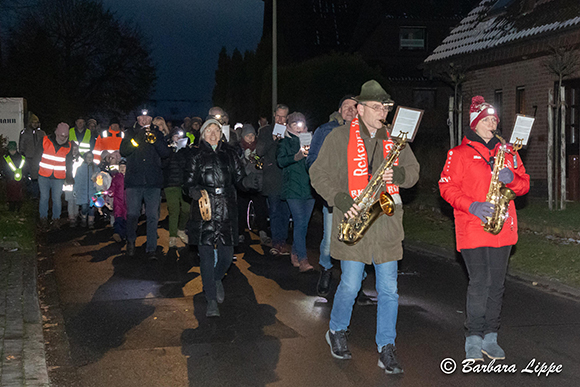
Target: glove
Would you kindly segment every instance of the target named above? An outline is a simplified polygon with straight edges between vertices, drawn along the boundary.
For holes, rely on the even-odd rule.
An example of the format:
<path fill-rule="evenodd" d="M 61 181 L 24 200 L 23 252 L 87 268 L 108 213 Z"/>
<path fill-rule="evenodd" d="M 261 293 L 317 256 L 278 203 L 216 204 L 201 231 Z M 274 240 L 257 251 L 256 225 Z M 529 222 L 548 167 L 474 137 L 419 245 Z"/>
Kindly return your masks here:
<path fill-rule="evenodd" d="M 339 208 L 342 212 L 346 213 L 352 206 L 354 203 L 354 201 L 351 196 L 346 193 L 342 192 L 340 192 L 335 195 L 334 201 L 335 207 Z"/>
<path fill-rule="evenodd" d="M 478 217 L 483 223 L 487 223 L 486 217 L 490 217 L 494 214 L 495 207 L 492 203 L 486 202 L 473 202 L 469 208 L 469 212 L 474 215 Z"/>
<path fill-rule="evenodd" d="M 194 200 L 199 200 L 202 196 L 200 189 L 190 188 L 189 192 L 189 196 Z"/>
<path fill-rule="evenodd" d="M 514 178 L 513 172 L 508 168 L 504 168 L 499 171 L 498 177 L 499 181 L 505 184 L 508 184 L 512 182 Z"/>

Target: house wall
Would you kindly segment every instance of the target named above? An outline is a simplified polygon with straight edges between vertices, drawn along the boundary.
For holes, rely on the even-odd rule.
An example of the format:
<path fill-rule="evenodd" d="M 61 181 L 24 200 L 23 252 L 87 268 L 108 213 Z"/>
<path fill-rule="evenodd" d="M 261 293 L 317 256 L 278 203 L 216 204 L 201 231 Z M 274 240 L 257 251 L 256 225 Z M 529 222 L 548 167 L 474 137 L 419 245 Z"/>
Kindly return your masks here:
<path fill-rule="evenodd" d="M 544 67 L 544 63 L 547 57 L 542 56 L 530 59 L 521 59 L 520 61 L 479 69 L 469 72 L 468 79 L 463 86 L 464 104 L 464 127 L 469 127 L 469 108 L 472 96 L 481 95 L 489 102 L 493 104 L 495 91 L 502 90 L 503 94 L 502 122 L 504 137 L 509 138 L 516 118 L 516 88 L 525 87 L 525 114 L 537 117 L 536 118 L 527 149 L 520 151 L 527 171 L 532 181 L 531 193 L 535 196 L 546 196 L 547 163 L 548 113 L 548 91 L 554 88 L 557 77 Z M 580 77 L 580 72 L 574 76 L 569 78 Z M 514 47 L 515 50 L 521 51 L 521 47 Z"/>

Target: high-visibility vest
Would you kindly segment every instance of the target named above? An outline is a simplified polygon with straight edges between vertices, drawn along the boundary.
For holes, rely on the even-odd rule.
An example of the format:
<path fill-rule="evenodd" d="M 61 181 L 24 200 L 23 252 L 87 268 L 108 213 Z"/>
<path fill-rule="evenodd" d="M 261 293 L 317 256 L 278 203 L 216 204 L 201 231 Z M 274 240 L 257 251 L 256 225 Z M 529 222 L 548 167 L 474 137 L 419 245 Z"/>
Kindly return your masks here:
<path fill-rule="evenodd" d="M 10 155 L 5 155 L 4 158 L 10 168 L 14 173 L 14 177 L 15 181 L 20 181 L 22 177 L 22 169 L 25 163 L 25 156 L 23 155 L 22 154 L 21 159 L 20 166 L 16 167 Z"/>
<path fill-rule="evenodd" d="M 124 133 L 121 131 L 114 131 L 110 129 L 108 130 L 104 130 L 101 135 L 97 138 L 94 150 L 94 163 L 99 164 L 101 160 L 101 156 L 104 151 L 111 153 L 115 151 L 119 151 L 121 143 L 124 137 Z M 111 135 L 108 135 L 110 131 Z"/>
<path fill-rule="evenodd" d="M 193 133 L 187 132 L 185 134 L 190 140 L 190 144 L 193 144 L 195 139 L 195 135 Z"/>
<path fill-rule="evenodd" d="M 74 127 L 69 129 L 69 140 L 75 142 L 79 147 L 79 153 L 81 156 L 88 151 L 90 151 L 91 146 L 90 141 L 91 143 L 91 134 L 90 130 L 86 129 L 85 130 L 83 138 L 80 144 L 77 138 L 75 129 Z"/>
<path fill-rule="evenodd" d="M 51 177 L 54 173 L 54 177 L 58 179 L 66 179 L 66 156 L 71 151 L 71 147 L 66 147 L 62 146 L 57 152 L 53 143 L 46 135 L 43 140 L 43 152 L 41 160 L 39 164 L 39 175 L 45 177 Z"/>

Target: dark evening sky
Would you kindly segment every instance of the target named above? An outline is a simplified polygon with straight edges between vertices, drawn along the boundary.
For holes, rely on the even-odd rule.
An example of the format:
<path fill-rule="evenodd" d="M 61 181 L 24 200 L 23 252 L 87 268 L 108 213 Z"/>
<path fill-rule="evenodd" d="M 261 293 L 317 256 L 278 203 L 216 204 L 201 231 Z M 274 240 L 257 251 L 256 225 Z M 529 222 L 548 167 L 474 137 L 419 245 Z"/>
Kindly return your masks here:
<path fill-rule="evenodd" d="M 153 49 L 153 58 L 156 64 L 158 79 L 154 99 L 183 99 L 197 101 L 193 106 L 193 113 L 204 117 L 211 104 L 211 96 L 214 84 L 214 76 L 219 52 L 224 45 L 230 55 L 236 47 L 242 52 L 255 49 L 260 39 L 262 31 L 264 4 L 262 0 L 103 0 L 104 5 L 123 19 L 131 19 L 137 22 L 149 40 Z"/>

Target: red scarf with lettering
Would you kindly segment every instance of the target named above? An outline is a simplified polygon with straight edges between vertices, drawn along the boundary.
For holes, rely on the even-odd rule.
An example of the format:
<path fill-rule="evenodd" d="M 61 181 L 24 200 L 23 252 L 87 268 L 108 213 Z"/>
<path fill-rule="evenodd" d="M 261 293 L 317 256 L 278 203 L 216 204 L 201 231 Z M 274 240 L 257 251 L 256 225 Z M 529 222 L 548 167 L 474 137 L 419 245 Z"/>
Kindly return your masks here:
<path fill-rule="evenodd" d="M 360 134 L 359 118 L 356 118 L 351 122 L 349 140 L 347 148 L 348 170 L 348 185 L 350 196 L 354 199 L 362 192 L 369 182 L 368 167 L 368 157 L 366 148 Z M 385 159 L 394 145 L 394 144 L 387 131 L 388 140 L 383 140 L 383 155 Z M 399 193 L 399 186 L 392 184 L 386 184 L 387 192 L 392 195 Z M 398 165 L 398 157 L 393 165 Z"/>

